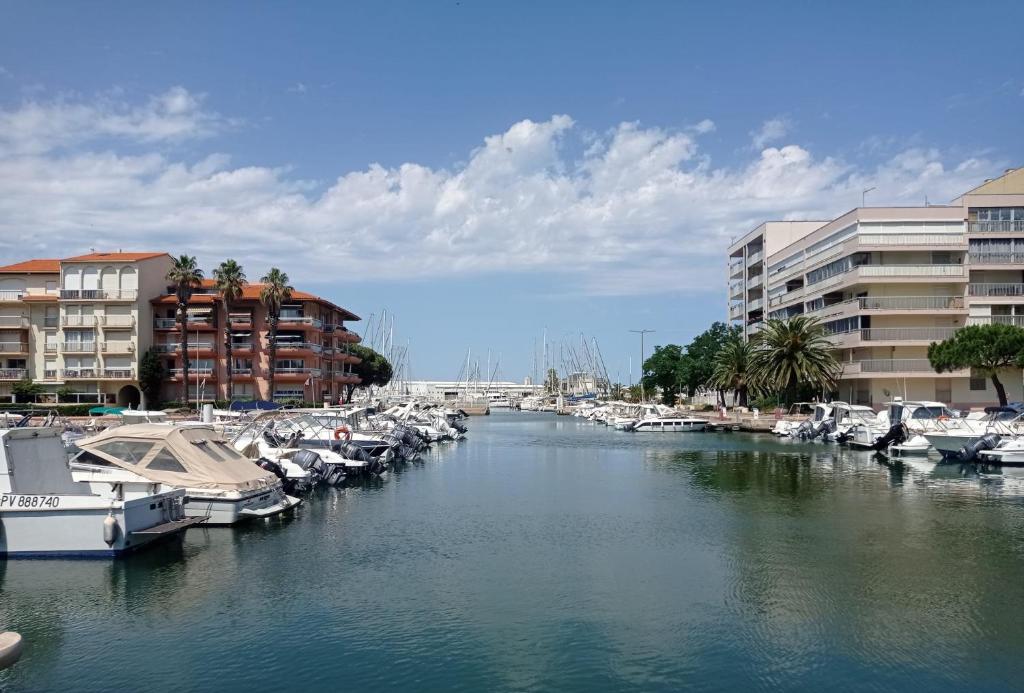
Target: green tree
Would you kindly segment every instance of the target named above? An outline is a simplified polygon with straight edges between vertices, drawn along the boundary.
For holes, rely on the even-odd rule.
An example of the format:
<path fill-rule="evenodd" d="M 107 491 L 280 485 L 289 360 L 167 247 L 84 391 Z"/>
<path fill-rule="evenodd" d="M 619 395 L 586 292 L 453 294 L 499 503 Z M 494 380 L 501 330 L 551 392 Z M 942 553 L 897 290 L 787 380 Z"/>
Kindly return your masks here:
<path fill-rule="evenodd" d="M 141 356 L 139 367 L 139 379 L 140 387 L 145 399 L 145 405 L 147 409 L 158 409 L 161 399 L 162 385 L 166 375 L 163 361 L 154 349 L 150 348 Z"/>
<path fill-rule="evenodd" d="M 230 317 L 231 307 L 241 298 L 246 281 L 246 276 L 241 266 L 234 259 L 227 259 L 218 266 L 213 272 L 216 287 L 220 295 L 223 317 L 223 331 L 226 361 L 227 395 L 228 402 L 233 399 L 233 349 L 231 336 Z"/>
<path fill-rule="evenodd" d="M 551 394 L 559 393 L 560 388 L 560 381 L 555 368 L 549 368 L 544 383 L 545 391 Z"/>
<path fill-rule="evenodd" d="M 739 337 L 728 341 L 721 350 L 715 360 L 713 372 L 708 384 L 718 390 L 733 390 L 736 394 L 739 406 L 747 406 L 748 400 L 748 394 L 752 384 L 749 366 L 752 348 L 750 343 Z"/>
<path fill-rule="evenodd" d="M 182 255 L 174 259 L 171 270 L 167 273 L 166 280 L 174 284 L 177 303 L 177 319 L 179 326 L 179 347 L 182 360 L 182 404 L 187 408 L 189 404 L 189 369 L 190 365 L 187 345 L 188 331 L 187 308 L 195 289 L 200 287 L 203 276 L 203 272 L 198 267 L 195 256 Z"/>
<path fill-rule="evenodd" d="M 817 318 L 796 316 L 787 320 L 769 319 L 753 339 L 753 345 L 749 357 L 749 369 L 753 380 L 766 391 L 784 392 L 787 402 L 792 401 L 793 396 L 801 385 L 806 385 L 817 391 L 825 390 L 830 391 L 835 388 L 841 368 L 834 354 L 834 347 L 829 340 L 825 328 Z"/>
<path fill-rule="evenodd" d="M 652 393 L 656 389 L 660 389 L 663 402 L 670 405 L 675 403 L 676 397 L 683 389 L 687 378 L 692 368 L 689 357 L 680 345 L 671 344 L 664 346 L 656 346 L 652 355 L 644 361 L 642 381 L 646 395 Z"/>
<path fill-rule="evenodd" d="M 15 401 L 19 403 L 29 403 L 34 401 L 36 395 L 42 392 L 44 388 L 40 384 L 35 383 L 27 374 L 20 379 L 12 384 L 11 391 L 15 398 Z"/>
<path fill-rule="evenodd" d="M 260 294 L 260 300 L 267 310 L 267 317 L 269 325 L 269 399 L 273 400 L 275 388 L 276 372 L 277 337 L 281 311 L 283 304 L 290 299 L 294 289 L 288 283 L 289 279 L 288 275 L 277 268 L 271 268 L 267 274 L 261 278 L 262 287 Z"/>
<path fill-rule="evenodd" d="M 687 345 L 685 353 L 688 357 L 682 365 L 681 375 L 683 387 L 689 396 L 693 396 L 701 389 L 707 387 L 715 371 L 717 358 L 719 354 L 727 344 L 741 338 L 742 330 L 737 326 L 731 327 L 722 322 L 714 322 L 709 329 L 698 335 Z"/>
<path fill-rule="evenodd" d="M 363 345 L 350 345 L 349 350 L 350 354 L 359 357 L 361 361 L 353 366 L 353 373 L 359 377 L 361 382 L 358 386 L 364 387 L 375 386 L 382 387 L 387 385 L 393 376 L 393 367 L 386 357 L 372 349 Z M 357 385 L 348 384 L 346 400 L 351 401 L 352 395 Z"/>
<path fill-rule="evenodd" d="M 932 343 L 928 349 L 928 358 L 933 368 L 938 372 L 943 372 L 969 368 L 979 372 L 990 378 L 996 390 L 1000 405 L 1005 406 L 1007 401 L 1005 388 L 998 376 L 999 371 L 1006 368 L 1024 366 L 1024 328 L 1002 324 L 967 326 L 954 333 L 953 337 L 938 343 Z"/>

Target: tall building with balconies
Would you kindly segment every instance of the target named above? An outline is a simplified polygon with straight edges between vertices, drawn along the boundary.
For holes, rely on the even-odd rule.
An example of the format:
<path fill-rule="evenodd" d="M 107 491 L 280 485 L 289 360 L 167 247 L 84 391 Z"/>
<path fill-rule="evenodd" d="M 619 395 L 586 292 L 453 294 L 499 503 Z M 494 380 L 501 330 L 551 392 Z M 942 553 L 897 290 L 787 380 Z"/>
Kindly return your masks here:
<path fill-rule="evenodd" d="M 36 259 L 0 267 L 0 399 L 10 399 L 13 383 L 27 376 L 37 382 L 57 382 L 56 366 L 53 373 L 47 373 L 44 346 L 49 340 L 48 334 L 56 335 L 59 327 L 59 291 L 60 261 L 56 259 Z"/>
<path fill-rule="evenodd" d="M 361 360 L 349 351 L 349 345 L 359 342 L 359 337 L 344 326 L 345 321 L 360 320 L 357 316 L 325 299 L 303 291 L 293 291 L 290 300 L 282 306 L 276 341 L 274 391 L 270 392 L 270 332 L 266 309 L 259 299 L 262 284 L 247 284 L 228 315 L 224 315 L 221 301 L 212 281 L 206 280 L 193 295 L 187 308 L 190 400 L 207 401 L 228 398 L 227 354 L 224 325 L 226 320 L 232 348 L 231 396 L 240 400 L 260 399 L 338 402 L 346 385 L 359 385 L 359 379 L 351 370 Z M 176 299 L 173 288 L 165 285 L 163 293 L 151 301 L 154 311 L 154 348 L 165 357 L 168 376 L 164 390 L 165 400 L 181 399 L 183 373 Z"/>
<path fill-rule="evenodd" d="M 969 408 L 992 403 L 996 399 L 989 380 L 967 371 L 937 374 L 927 359 L 928 344 L 951 337 L 959 328 L 971 323 L 1002 322 L 1024 325 L 1024 170 L 1017 169 L 966 194 L 950 205 L 907 208 L 857 208 L 795 239 L 765 224 L 730 246 L 728 259 L 731 276 L 741 255 L 749 261 L 751 242 L 767 246 L 774 237 L 776 249 L 767 255 L 761 293 L 737 293 L 730 284 L 730 318 L 746 323 L 746 335 L 751 335 L 762 315 L 783 319 L 802 314 L 820 318 L 830 332 L 843 366 L 838 395 L 842 400 L 876 406 L 896 396 L 940 401 Z M 1011 398 L 1021 399 L 1024 394 L 1019 370 L 1002 379 Z"/>

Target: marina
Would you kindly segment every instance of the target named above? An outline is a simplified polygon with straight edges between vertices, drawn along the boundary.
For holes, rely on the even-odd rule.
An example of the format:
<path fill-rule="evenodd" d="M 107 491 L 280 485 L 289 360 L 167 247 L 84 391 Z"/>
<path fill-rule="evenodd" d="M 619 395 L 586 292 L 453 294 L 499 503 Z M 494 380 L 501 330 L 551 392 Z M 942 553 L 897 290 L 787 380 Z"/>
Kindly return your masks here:
<path fill-rule="evenodd" d="M 576 417 L 534 412 L 498 412 L 472 421 L 464 441 L 432 447 L 416 462 L 384 476 L 317 488 L 293 513 L 232 528 L 202 526 L 189 530 L 182 541 L 112 562 L 9 561 L 0 565 L 0 618 L 26 639 L 26 655 L 0 676 L 4 689 L 96 691 L 135 686 L 140 667 L 156 680 L 175 680 L 175 690 L 205 690 L 213 678 L 224 691 L 283 688 L 386 690 L 650 690 L 758 688 L 771 678 L 801 689 L 826 687 L 839 670 L 845 686 L 861 690 L 917 686 L 933 691 L 1012 689 L 1020 678 L 1024 628 L 1009 605 L 1024 600 L 1024 585 L 1005 576 L 1022 574 L 1024 559 L 1012 549 L 1024 530 L 1024 477 L 1012 468 L 996 471 L 924 457 L 897 466 L 844 446 L 741 433 L 642 437 Z M 301 640 L 305 667 L 266 646 Z M 949 576 L 964 576 L 971 586 L 960 590 Z"/>

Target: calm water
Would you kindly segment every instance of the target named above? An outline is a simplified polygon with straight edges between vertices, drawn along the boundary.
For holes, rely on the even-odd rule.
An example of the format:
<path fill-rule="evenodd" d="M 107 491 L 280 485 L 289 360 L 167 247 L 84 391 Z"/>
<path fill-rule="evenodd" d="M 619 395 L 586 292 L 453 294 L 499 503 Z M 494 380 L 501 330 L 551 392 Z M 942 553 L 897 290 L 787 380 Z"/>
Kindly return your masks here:
<path fill-rule="evenodd" d="M 690 434 L 644 437 L 552 415 L 504 414 L 472 420 L 470 437 L 373 486 L 323 491 L 291 519 L 240 530 L 213 528 L 190 532 L 180 550 L 158 549 L 117 563 L 24 561 L 0 564 L 0 626 L 20 631 L 29 642 L 26 657 L 0 679 L 7 690 L 414 690 L 504 690 L 617 691 L 757 689 L 806 690 L 1021 690 L 1024 678 L 1024 476 L 980 478 L 974 470 L 927 463 L 893 469 L 851 450 L 735 434 Z"/>

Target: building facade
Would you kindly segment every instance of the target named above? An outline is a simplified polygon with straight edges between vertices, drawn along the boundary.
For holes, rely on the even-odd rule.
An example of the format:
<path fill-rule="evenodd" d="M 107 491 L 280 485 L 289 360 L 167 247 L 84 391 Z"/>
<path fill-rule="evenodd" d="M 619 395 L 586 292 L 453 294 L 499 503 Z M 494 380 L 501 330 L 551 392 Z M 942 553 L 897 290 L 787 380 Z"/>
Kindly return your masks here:
<path fill-rule="evenodd" d="M 729 250 L 729 317 L 750 338 L 766 319 L 808 315 L 819 318 L 830 333 L 843 367 L 837 396 L 853 403 L 877 406 L 894 397 L 937 400 L 968 409 L 994 403 L 996 396 L 990 380 L 968 371 L 936 374 L 926 357 L 929 344 L 948 338 L 965 325 L 1003 322 L 1024 326 L 1024 170 L 1018 168 L 963 195 L 950 205 L 909 208 L 857 208 L 827 223 L 809 222 L 799 227 L 778 227 L 769 221 L 733 243 Z M 1001 378 L 1011 399 L 1024 399 L 1021 370 L 1012 368 Z"/>
<path fill-rule="evenodd" d="M 270 391 L 270 332 L 266 309 L 259 299 L 261 284 L 247 284 L 240 299 L 232 305 L 230 313 L 225 316 L 220 297 L 211 281 L 206 280 L 194 294 L 187 308 L 189 371 L 189 398 L 195 402 L 229 398 L 226 339 L 230 339 L 232 347 L 231 397 L 240 400 L 262 399 L 279 401 L 338 402 L 346 392 L 346 386 L 359 384 L 360 380 L 351 370 L 361 359 L 350 353 L 349 347 L 361 339 L 343 323 L 359 320 L 358 316 L 318 296 L 297 290 L 282 307 L 276 342 L 274 390 Z M 154 348 L 164 358 L 167 375 L 163 396 L 166 401 L 180 400 L 183 392 L 183 372 L 176 298 L 173 287 L 164 282 L 161 291 L 151 302 L 154 313 L 152 328 Z"/>
<path fill-rule="evenodd" d="M 0 337 L 7 349 L 18 349 L 0 353 L 4 367 L 0 384 L 0 396 L 10 396 L 12 382 L 26 376 L 43 386 L 42 400 L 55 401 L 59 391 L 61 400 L 140 406 L 143 402 L 138 380 L 140 354 L 151 345 L 152 331 L 139 328 L 152 320 L 149 302 L 139 298 L 157 292 L 172 262 L 167 253 L 96 253 L 59 260 L 32 260 L 0 268 L 0 322 L 17 329 L 4 329 Z"/>

